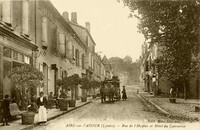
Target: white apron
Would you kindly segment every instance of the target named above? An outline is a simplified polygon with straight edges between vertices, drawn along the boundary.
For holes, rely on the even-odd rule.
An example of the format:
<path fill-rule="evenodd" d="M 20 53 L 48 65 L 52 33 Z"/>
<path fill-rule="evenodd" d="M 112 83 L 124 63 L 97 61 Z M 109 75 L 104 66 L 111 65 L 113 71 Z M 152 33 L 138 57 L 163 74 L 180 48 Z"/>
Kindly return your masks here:
<path fill-rule="evenodd" d="M 39 122 L 46 122 L 47 120 L 47 112 L 45 107 L 44 106 L 40 106 L 39 109 L 39 115 L 38 113 L 39 118 Z"/>

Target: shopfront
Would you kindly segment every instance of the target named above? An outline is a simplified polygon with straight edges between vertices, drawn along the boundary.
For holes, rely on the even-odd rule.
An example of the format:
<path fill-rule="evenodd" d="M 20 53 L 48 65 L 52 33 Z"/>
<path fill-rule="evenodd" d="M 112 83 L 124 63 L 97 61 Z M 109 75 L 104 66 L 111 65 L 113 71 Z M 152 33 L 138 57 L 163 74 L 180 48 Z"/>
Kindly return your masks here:
<path fill-rule="evenodd" d="M 26 63 L 27 64 L 33 64 L 33 52 L 37 47 L 31 43 L 29 47 L 28 44 L 24 44 L 27 42 L 28 43 L 30 42 L 22 39 L 20 39 L 20 43 L 17 37 L 16 39 L 15 39 L 8 36 L 9 37 L 7 37 L 0 33 L 0 100 L 4 98 L 2 97 L 6 94 L 9 94 L 12 99 L 13 97 L 12 90 L 14 85 L 11 84 L 10 80 L 7 76 L 8 72 L 13 68 L 18 67 Z"/>

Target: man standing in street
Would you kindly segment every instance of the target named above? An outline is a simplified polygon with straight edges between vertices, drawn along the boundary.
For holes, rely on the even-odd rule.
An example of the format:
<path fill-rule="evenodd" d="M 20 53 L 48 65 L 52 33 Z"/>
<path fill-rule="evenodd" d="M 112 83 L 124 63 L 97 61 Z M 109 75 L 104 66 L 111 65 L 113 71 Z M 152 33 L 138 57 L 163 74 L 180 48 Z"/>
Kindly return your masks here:
<path fill-rule="evenodd" d="M 5 125 L 9 126 L 8 122 L 10 115 L 10 111 L 9 107 L 10 103 L 9 99 L 9 95 L 5 95 L 5 98 L 2 103 L 1 107 L 3 118 L 3 124 L 0 126 L 5 126 Z"/>

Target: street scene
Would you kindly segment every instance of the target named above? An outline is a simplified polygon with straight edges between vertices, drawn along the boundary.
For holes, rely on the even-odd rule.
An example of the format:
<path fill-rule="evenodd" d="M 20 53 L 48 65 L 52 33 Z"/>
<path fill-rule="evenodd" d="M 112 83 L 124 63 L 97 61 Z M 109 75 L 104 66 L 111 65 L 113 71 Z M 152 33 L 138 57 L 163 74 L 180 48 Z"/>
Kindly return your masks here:
<path fill-rule="evenodd" d="M 88 129 L 139 129 L 150 130 L 158 129 L 189 130 L 187 129 L 195 130 L 200 128 L 200 33 L 200 0 L 0 0 L 0 130 L 21 130 Z"/>
<path fill-rule="evenodd" d="M 135 92 L 133 91 L 134 86 L 129 86 L 127 89 L 128 100 L 126 101 L 119 101 L 112 104 L 104 103 L 106 104 L 101 104 L 100 100 L 96 100 L 90 104 L 83 107 L 60 117 L 56 119 L 51 121 L 47 124 L 44 126 L 40 126 L 33 128 L 33 130 L 52 129 L 71 129 L 75 129 L 75 125 L 85 125 L 84 128 L 94 129 L 99 127 L 101 127 L 97 125 L 103 122 L 108 125 L 112 124 L 111 128 L 114 127 L 119 129 L 123 124 L 118 122 L 124 122 L 127 126 L 131 121 L 133 124 L 137 124 L 139 122 L 145 122 L 143 123 L 152 122 L 160 122 L 177 123 L 181 123 L 184 121 L 180 121 L 168 118 L 163 115 L 161 115 L 157 112 L 155 108 L 149 104 L 143 99 L 139 98 Z M 120 126 L 114 126 L 114 124 L 118 124 Z M 91 127 L 88 127 L 90 123 Z"/>

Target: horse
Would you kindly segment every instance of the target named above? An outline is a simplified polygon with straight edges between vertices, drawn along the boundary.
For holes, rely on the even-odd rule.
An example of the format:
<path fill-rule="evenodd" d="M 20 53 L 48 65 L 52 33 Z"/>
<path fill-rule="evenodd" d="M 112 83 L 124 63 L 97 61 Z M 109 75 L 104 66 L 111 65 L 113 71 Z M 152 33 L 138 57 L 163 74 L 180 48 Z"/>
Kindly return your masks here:
<path fill-rule="evenodd" d="M 114 86 L 113 86 L 109 84 L 107 85 L 105 85 L 100 88 L 101 102 L 103 102 L 101 103 L 106 102 L 106 96 L 108 99 L 108 101 L 114 103 L 114 92 L 115 94 Z"/>

